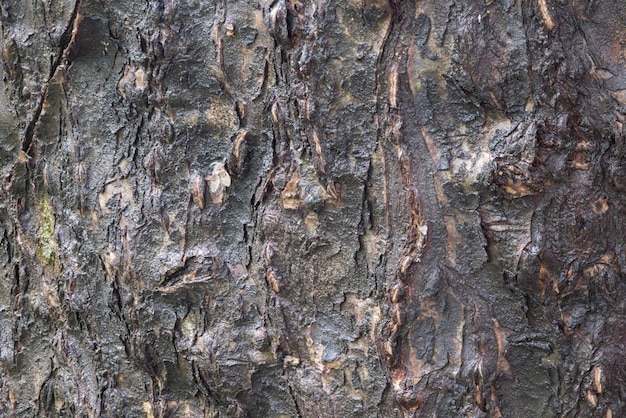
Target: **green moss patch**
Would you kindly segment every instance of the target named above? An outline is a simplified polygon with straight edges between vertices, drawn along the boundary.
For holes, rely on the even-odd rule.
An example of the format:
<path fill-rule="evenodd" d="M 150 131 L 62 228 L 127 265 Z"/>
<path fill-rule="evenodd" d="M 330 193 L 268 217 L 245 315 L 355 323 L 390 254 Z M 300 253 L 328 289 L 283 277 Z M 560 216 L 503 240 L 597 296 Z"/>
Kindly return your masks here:
<path fill-rule="evenodd" d="M 55 266 L 57 261 L 57 245 L 54 234 L 55 226 L 55 218 L 48 198 L 43 198 L 39 204 L 39 208 L 40 227 L 38 233 L 37 255 L 41 262 L 51 267 Z"/>

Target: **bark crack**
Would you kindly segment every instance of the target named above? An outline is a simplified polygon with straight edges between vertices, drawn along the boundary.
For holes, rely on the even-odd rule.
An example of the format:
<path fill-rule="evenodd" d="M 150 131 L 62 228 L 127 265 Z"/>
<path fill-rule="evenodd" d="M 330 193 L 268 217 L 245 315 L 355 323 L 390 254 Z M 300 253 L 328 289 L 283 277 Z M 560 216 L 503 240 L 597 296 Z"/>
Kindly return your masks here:
<path fill-rule="evenodd" d="M 26 127 L 21 147 L 21 151 L 28 156 L 34 135 L 36 125 L 40 118 L 47 95 L 49 84 L 59 68 L 63 60 L 67 55 L 68 48 L 71 43 L 73 33 L 80 19 L 78 11 L 80 0 L 76 0 L 73 11 L 67 26 L 60 39 L 61 43 L 59 47 L 59 53 L 56 58 L 52 63 L 48 79 L 44 85 L 40 94 L 36 108 Z"/>
<path fill-rule="evenodd" d="M 299 407 L 295 394 L 295 393 L 291 384 L 292 383 L 289 383 L 288 388 L 289 388 L 289 392 L 294 404 L 294 409 L 295 407 L 296 413 L 298 418 L 302 418 L 302 414 Z"/>
<path fill-rule="evenodd" d="M 51 80 L 56 72 L 57 68 L 61 65 L 62 61 L 67 55 L 67 49 L 70 45 L 73 37 L 74 31 L 76 30 L 81 18 L 80 17 L 78 11 L 80 4 L 80 0 L 76 0 L 71 16 L 65 30 L 61 36 L 60 40 L 59 53 L 56 58 L 52 64 L 49 76 L 49 81 Z"/>

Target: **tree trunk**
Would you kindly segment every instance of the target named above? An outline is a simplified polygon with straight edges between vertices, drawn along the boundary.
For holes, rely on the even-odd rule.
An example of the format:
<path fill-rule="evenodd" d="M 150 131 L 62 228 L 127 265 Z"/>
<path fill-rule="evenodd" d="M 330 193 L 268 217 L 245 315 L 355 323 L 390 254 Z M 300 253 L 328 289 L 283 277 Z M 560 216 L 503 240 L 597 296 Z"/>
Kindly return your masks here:
<path fill-rule="evenodd" d="M 1 2 L 3 86 L 0 102 L 1 237 L 0 242 L 0 414 L 4 416 L 410 417 L 617 417 L 625 415 L 626 286 L 625 220 L 626 6 L 619 0 L 489 0 L 301 2 L 297 0 L 211 1 L 10 0 Z"/>

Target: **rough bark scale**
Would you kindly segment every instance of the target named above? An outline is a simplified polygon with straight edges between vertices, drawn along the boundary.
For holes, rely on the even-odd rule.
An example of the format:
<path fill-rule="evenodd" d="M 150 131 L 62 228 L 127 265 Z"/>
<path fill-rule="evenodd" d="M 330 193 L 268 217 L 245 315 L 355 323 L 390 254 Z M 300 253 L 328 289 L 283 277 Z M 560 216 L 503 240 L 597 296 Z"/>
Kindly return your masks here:
<path fill-rule="evenodd" d="M 548 0 L 299 2 L 286 0 L 215 2 L 13 1 L 1 2 L 3 86 L 0 102 L 2 223 L 0 301 L 0 414 L 12 416 L 581 416 L 621 416 L 626 412 L 622 395 L 626 256 L 624 252 L 624 115 L 626 111 L 625 6 L 619 1 Z"/>

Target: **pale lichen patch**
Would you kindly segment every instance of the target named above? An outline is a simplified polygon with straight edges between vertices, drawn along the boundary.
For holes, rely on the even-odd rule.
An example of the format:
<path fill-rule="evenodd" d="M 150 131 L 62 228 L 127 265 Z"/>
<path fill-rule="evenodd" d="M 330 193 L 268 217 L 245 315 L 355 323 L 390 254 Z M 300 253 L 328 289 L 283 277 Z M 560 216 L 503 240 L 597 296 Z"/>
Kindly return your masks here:
<path fill-rule="evenodd" d="M 108 213 L 109 209 L 107 205 L 110 199 L 116 196 L 119 197 L 121 207 L 124 208 L 130 205 L 133 200 L 133 191 L 129 181 L 127 180 L 114 180 L 106 185 L 103 192 L 99 193 L 98 198 L 99 203 L 102 213 Z"/>

